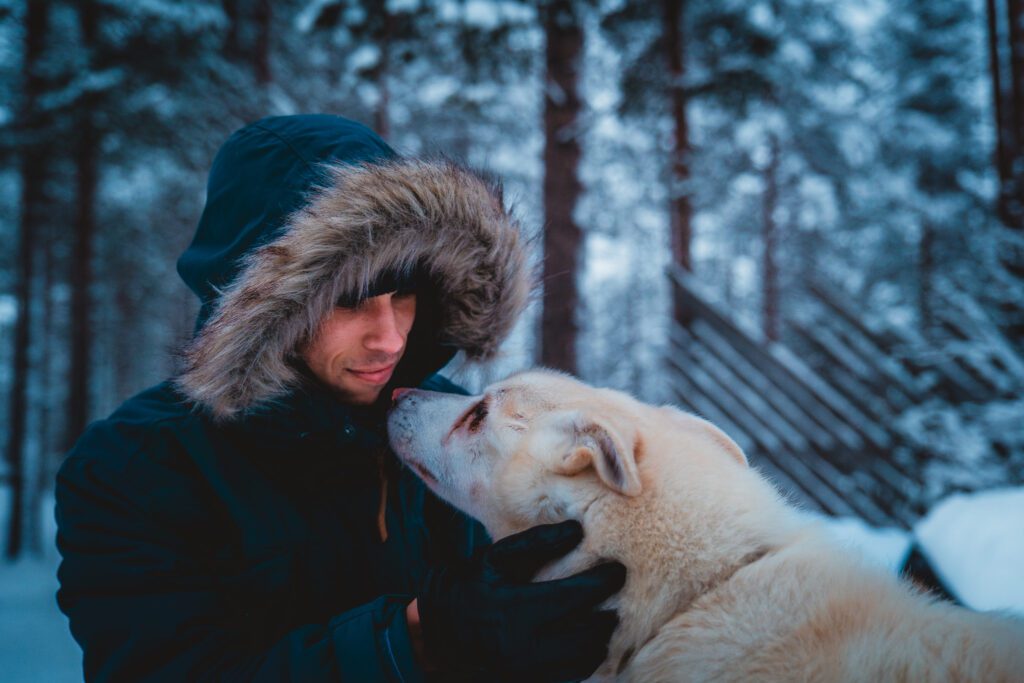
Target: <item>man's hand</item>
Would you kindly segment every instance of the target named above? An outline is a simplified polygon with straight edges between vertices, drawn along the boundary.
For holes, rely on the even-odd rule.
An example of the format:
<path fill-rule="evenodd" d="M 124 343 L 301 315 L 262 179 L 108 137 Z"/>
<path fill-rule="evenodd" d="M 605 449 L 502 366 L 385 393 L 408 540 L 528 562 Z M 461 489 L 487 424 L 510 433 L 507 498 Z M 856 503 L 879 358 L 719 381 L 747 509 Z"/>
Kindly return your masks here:
<path fill-rule="evenodd" d="M 408 608 L 418 611 L 426 658 L 444 671 L 486 674 L 492 679 L 507 678 L 536 681 L 580 680 L 589 676 L 606 657 L 608 641 L 618 621 L 614 611 L 598 610 L 597 606 L 620 589 L 625 581 L 625 566 L 608 562 L 567 578 L 547 582 L 529 583 L 540 567 L 570 551 L 583 539 L 582 526 L 573 520 L 559 524 L 539 526 L 501 540 L 462 563 L 430 572 L 418 597 Z"/>

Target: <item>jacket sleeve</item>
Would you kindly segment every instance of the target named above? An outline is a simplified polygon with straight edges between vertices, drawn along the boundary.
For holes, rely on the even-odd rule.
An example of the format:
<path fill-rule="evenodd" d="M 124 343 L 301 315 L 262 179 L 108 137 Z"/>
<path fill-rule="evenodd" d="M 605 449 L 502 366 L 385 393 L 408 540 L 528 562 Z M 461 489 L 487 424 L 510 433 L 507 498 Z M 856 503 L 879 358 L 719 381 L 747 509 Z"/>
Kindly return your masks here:
<path fill-rule="evenodd" d="M 243 634 L 254 632 L 238 622 L 261 617 L 232 606 L 224 580 L 184 553 L 181 529 L 166 529 L 166 520 L 154 520 L 151 507 L 139 499 L 161 495 L 159 489 L 127 488 L 123 483 L 136 480 L 123 474 L 127 466 L 102 459 L 71 454 L 58 473 L 56 492 L 57 543 L 62 556 L 57 601 L 69 619 L 72 634 L 83 649 L 85 681 L 295 681 L 316 682 L 359 681 L 415 682 L 423 679 L 415 663 L 404 614 L 409 596 L 385 596 L 334 617 L 328 623 L 304 625 L 289 632 L 277 632 L 268 642 L 250 643 Z"/>

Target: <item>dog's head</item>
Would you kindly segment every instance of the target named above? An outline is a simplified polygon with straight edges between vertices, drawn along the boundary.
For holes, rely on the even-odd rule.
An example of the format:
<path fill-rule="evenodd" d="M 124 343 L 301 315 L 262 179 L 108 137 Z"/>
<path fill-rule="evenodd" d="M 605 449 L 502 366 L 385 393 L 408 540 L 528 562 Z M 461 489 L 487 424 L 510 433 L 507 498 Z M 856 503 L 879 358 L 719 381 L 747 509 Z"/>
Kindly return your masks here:
<path fill-rule="evenodd" d="M 653 448 L 664 452 L 680 434 L 698 435 L 689 442 L 697 463 L 706 458 L 746 462 L 742 452 L 730 439 L 706 422 L 672 409 L 647 406 L 620 392 L 590 387 L 565 375 L 548 371 L 531 371 L 489 386 L 481 396 L 462 396 L 413 390 L 401 393 L 388 419 L 390 443 L 396 454 L 423 479 L 435 493 L 482 522 L 493 536 L 500 537 L 537 524 L 582 517 L 589 505 L 602 496 L 637 497 L 653 483 L 644 477 L 660 476 L 656 470 L 646 474 L 641 464 Z"/>

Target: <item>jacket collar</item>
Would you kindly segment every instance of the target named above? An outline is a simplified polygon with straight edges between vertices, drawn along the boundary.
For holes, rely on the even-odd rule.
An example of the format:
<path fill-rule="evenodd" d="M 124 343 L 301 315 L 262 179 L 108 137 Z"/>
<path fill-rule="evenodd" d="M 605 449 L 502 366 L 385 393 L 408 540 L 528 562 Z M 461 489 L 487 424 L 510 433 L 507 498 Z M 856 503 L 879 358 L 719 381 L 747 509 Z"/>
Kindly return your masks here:
<path fill-rule="evenodd" d="M 381 401 L 372 406 L 356 406 L 342 402 L 329 388 L 312 378 L 308 378 L 285 396 L 249 409 L 240 418 L 227 423 L 233 431 L 242 432 L 262 447 L 274 448 L 313 442 L 325 447 L 334 446 L 347 452 L 354 450 L 362 452 L 374 451 L 386 446 L 386 405 Z"/>

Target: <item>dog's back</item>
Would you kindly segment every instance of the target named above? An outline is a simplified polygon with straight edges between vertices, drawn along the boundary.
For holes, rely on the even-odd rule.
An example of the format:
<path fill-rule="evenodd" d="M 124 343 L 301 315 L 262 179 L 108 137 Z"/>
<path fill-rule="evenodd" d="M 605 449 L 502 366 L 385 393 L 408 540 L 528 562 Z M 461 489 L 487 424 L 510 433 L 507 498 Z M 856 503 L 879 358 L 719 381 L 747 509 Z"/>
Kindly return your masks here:
<path fill-rule="evenodd" d="M 977 613 L 929 598 L 880 570 L 866 565 L 813 530 L 791 546 L 768 554 L 743 568 L 669 622 L 635 656 L 620 676 L 620 680 L 640 682 L 719 681 L 959 681 L 1024 682 L 1024 621 L 996 614 Z"/>

